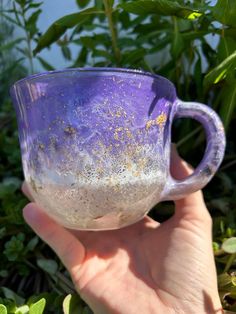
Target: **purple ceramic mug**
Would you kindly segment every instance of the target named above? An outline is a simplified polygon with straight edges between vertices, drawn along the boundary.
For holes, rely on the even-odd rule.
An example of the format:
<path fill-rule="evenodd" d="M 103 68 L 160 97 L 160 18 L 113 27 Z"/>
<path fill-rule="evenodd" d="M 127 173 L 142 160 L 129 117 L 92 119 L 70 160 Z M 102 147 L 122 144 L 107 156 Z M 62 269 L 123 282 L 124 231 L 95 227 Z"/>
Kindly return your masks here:
<path fill-rule="evenodd" d="M 82 68 L 50 72 L 30 76 L 15 83 L 11 89 L 11 94 L 17 114 L 20 141 L 25 179 L 36 202 L 54 219 L 66 227 L 76 229 L 97 230 L 114 229 L 126 226 L 142 219 L 155 204 L 161 201 L 177 199 L 204 187 L 214 174 L 222 161 L 225 147 L 225 137 L 222 124 L 215 112 L 208 107 L 198 103 L 181 101 L 177 97 L 175 88 L 171 82 L 160 76 L 135 70 L 104 68 Z M 188 117 L 198 120 L 206 130 L 207 144 L 204 158 L 193 174 L 184 180 L 176 181 L 170 175 L 170 158 L 171 128 L 174 118 Z"/>

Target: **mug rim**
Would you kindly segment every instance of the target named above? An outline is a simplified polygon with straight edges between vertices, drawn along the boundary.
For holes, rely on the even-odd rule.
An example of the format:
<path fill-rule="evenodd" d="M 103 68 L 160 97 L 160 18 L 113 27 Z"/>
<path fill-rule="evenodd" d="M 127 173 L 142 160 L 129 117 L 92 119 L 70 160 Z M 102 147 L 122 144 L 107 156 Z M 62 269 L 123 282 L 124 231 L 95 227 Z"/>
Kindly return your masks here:
<path fill-rule="evenodd" d="M 29 75 L 19 80 L 12 84 L 11 89 L 15 86 L 25 81 L 28 81 L 42 77 L 55 74 L 61 74 L 69 72 L 90 72 L 94 73 L 99 72 L 107 72 L 135 74 L 142 76 L 148 76 L 153 78 L 157 78 L 165 81 L 172 86 L 173 89 L 176 90 L 174 85 L 171 81 L 164 77 L 160 75 L 142 70 L 138 69 L 121 68 L 109 67 L 79 67 L 77 68 L 67 68 L 56 70 L 46 71 L 34 74 Z"/>

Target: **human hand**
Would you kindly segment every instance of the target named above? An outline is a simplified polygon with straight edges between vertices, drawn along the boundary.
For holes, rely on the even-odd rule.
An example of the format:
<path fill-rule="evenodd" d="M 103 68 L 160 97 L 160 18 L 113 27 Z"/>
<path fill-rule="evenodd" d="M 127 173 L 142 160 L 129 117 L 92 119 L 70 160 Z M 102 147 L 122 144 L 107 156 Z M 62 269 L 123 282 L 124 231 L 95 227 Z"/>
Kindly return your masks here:
<path fill-rule="evenodd" d="M 202 193 L 199 191 L 175 202 L 176 213 L 168 220 L 161 224 L 148 217 L 133 225 L 119 230 L 94 232 L 90 231 L 72 231 L 64 228 L 56 223 L 50 218 L 34 203 L 28 204 L 24 209 L 24 216 L 26 221 L 37 234 L 54 250 L 70 273 L 75 286 L 78 292 L 96 314 L 106 314 L 110 313 L 131 314 L 143 313 L 164 314 L 174 313 L 185 314 L 223 313 L 217 289 L 217 279 L 213 253 L 211 232 L 212 222 L 204 202 Z M 192 170 L 174 152 L 172 156 L 172 173 L 177 179 L 181 179 L 190 174 Z"/>

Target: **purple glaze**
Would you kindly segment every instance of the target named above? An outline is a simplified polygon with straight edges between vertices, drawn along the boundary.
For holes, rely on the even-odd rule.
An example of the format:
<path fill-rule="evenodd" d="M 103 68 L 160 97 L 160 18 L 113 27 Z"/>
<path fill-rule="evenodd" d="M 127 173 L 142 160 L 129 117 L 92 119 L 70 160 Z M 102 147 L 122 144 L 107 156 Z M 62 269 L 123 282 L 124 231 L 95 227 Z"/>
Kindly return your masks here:
<path fill-rule="evenodd" d="M 177 98 L 175 89 L 172 83 L 160 76 L 133 70 L 105 68 L 83 68 L 49 72 L 31 76 L 15 83 L 11 89 L 11 94 L 17 114 L 20 141 L 25 177 L 37 202 L 46 209 L 53 218 L 68 227 L 79 229 L 114 229 L 130 224 L 142 218 L 156 202 L 168 199 L 176 199 L 202 188 L 212 177 L 221 163 L 224 154 L 225 142 L 223 127 L 216 113 L 206 106 L 196 103 L 184 103 Z M 207 140 L 207 149 L 203 160 L 192 176 L 182 181 L 176 181 L 169 174 L 171 127 L 174 118 L 191 117 L 201 122 L 206 130 Z M 64 193 L 68 201 L 60 211 L 55 209 L 57 198 Z M 67 210 L 67 206 L 72 206 L 71 216 L 79 215 L 77 221 L 62 215 Z M 147 192 L 142 186 L 143 194 L 138 191 L 137 184 L 143 183 L 144 188 L 148 184 Z M 51 196 L 44 194 L 43 189 L 47 186 L 48 191 L 52 187 Z M 82 192 L 80 198 L 76 199 L 76 191 Z M 74 208 L 72 202 L 78 202 L 78 208 Z M 121 187 L 123 180 L 127 186 Z M 57 186 L 58 190 L 53 190 L 53 185 Z M 136 185 L 130 184 L 133 179 Z M 151 184 L 152 178 L 156 183 Z"/>

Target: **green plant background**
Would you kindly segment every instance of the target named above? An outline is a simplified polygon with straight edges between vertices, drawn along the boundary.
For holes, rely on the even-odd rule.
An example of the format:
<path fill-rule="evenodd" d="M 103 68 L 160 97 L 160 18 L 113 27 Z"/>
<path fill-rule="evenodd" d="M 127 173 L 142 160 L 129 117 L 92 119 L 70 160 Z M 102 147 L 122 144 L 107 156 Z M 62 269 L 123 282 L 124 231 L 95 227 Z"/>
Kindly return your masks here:
<path fill-rule="evenodd" d="M 58 45 L 63 56 L 69 63 L 71 67 L 96 66 L 137 68 L 162 75 L 170 79 L 176 86 L 179 97 L 184 100 L 195 100 L 206 103 L 219 113 L 224 123 L 227 135 L 227 147 L 224 160 L 217 174 L 204 190 L 205 199 L 213 219 L 213 248 L 217 266 L 219 291 L 224 309 L 236 312 L 236 183 L 236 143 L 234 133 L 234 128 L 236 121 L 236 0 L 218 0 L 214 6 L 210 5 L 210 1 L 194 0 L 135 0 L 131 1 L 95 0 L 75 0 L 79 9 L 73 14 L 62 17 L 53 23 L 43 35 L 36 25 L 41 13 L 42 2 L 30 0 L 0 0 L 0 250 L 0 313 L 91 313 L 90 309 L 77 295 L 68 274 L 55 255 L 24 223 L 21 211 L 27 201 L 20 191 L 23 178 L 17 134 L 16 119 L 9 96 L 9 87 L 15 81 L 38 70 L 35 65 L 39 63 L 46 70 L 53 70 L 53 66 L 40 54 L 42 50 L 49 49 L 52 44 Z M 173 130 L 173 138 L 182 156 L 196 166 L 201 158 L 205 147 L 203 130 L 197 123 L 184 119 L 176 121 Z M 173 203 L 165 203 L 154 207 L 149 215 L 160 221 L 166 220 L 173 212 Z M 15 29 L 21 29 L 23 35 L 19 37 L 14 36 Z M 217 43 L 213 48 L 209 41 L 209 36 Z M 76 48 L 76 56 L 72 58 L 72 46 Z"/>

